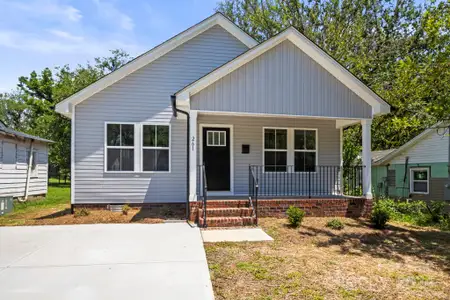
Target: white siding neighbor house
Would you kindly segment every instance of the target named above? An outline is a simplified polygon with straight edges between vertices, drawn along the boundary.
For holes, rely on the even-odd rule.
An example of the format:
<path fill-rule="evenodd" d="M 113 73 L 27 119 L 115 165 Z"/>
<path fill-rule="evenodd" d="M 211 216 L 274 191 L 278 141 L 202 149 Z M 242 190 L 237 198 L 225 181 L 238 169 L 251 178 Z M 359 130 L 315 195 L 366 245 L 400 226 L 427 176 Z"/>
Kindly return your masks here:
<path fill-rule="evenodd" d="M 259 44 L 219 12 L 133 60 L 121 68 L 66 99 L 56 106 L 56 111 L 72 120 L 72 205 L 105 206 L 128 203 L 137 206 L 178 209 L 201 206 L 208 196 L 210 201 L 248 199 L 257 187 L 260 197 L 323 198 L 344 197 L 349 186 L 343 183 L 342 156 L 342 128 L 354 124 L 363 124 L 363 159 L 365 167 L 360 169 L 361 197 L 371 200 L 370 136 L 372 117 L 390 112 L 388 104 L 328 55 L 294 28 L 289 28 L 272 38 Z"/>
<path fill-rule="evenodd" d="M 38 137 L 30 135 L 7 128 L 5 124 L 0 121 L 0 197 L 9 196 L 26 199 L 30 196 L 47 195 L 48 169 L 48 146 L 51 141 Z"/>

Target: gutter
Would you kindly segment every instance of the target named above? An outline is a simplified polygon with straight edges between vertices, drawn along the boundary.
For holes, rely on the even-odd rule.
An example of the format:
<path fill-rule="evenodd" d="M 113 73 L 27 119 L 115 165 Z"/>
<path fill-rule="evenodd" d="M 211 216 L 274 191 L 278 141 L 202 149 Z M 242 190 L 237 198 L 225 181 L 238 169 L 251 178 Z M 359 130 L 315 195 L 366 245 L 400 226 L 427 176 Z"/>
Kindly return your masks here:
<path fill-rule="evenodd" d="M 26 202 L 28 198 L 28 196 L 30 181 L 31 172 L 33 157 L 33 145 L 34 139 L 31 139 L 29 151 L 30 154 L 29 155 L 28 161 L 27 172 L 26 182 L 25 189 L 24 202 Z"/>
<path fill-rule="evenodd" d="M 189 165 L 190 161 L 190 152 L 189 148 L 190 144 L 190 115 L 187 111 L 181 110 L 176 107 L 176 95 L 171 95 L 170 98 L 172 107 L 173 115 L 176 119 L 178 113 L 180 113 L 186 115 L 187 119 L 187 124 L 186 122 L 187 127 L 186 146 L 186 220 L 189 221 L 190 217 L 190 203 L 189 199 L 190 171 Z"/>

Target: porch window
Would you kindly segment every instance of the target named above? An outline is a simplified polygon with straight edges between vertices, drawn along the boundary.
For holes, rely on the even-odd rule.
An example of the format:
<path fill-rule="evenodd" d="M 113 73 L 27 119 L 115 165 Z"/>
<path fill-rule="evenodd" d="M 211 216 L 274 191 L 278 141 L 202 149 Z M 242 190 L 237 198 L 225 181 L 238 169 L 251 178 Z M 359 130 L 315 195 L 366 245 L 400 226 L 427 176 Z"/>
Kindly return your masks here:
<path fill-rule="evenodd" d="M 265 172 L 286 172 L 287 168 L 287 155 L 288 151 L 287 144 L 287 129 L 278 129 L 264 128 L 264 164 Z"/>
<path fill-rule="evenodd" d="M 414 194 L 429 194 L 429 169 L 427 168 L 411 168 L 410 171 L 410 192 Z"/>
<path fill-rule="evenodd" d="M 294 129 L 294 166 L 295 172 L 309 172 L 307 171 L 315 172 L 317 161 L 317 130 L 302 130 Z"/>
<path fill-rule="evenodd" d="M 158 172 L 168 172 L 170 168 L 169 164 L 170 164 L 170 125 L 143 125 L 143 171 Z"/>
<path fill-rule="evenodd" d="M 112 124 L 110 123 L 106 125 L 106 171 L 134 171 L 134 124 Z"/>

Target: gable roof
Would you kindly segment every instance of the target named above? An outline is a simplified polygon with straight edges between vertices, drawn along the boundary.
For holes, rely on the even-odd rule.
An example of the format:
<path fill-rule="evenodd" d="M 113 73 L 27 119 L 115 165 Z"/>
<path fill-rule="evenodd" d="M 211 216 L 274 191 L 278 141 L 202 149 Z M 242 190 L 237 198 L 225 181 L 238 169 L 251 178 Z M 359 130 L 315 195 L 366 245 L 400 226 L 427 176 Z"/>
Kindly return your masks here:
<path fill-rule="evenodd" d="M 380 150 L 372 151 L 371 154 L 371 158 L 372 164 L 373 164 L 384 158 L 387 155 L 391 153 L 396 150 L 395 148 L 393 149 L 384 150 Z"/>
<path fill-rule="evenodd" d="M 253 47 L 258 44 L 255 40 L 227 18 L 222 13 L 216 13 L 211 16 L 182 32 L 134 59 L 120 68 L 110 73 L 83 89 L 72 95 L 56 105 L 55 110 L 59 113 L 71 118 L 72 107 L 104 89 L 109 86 L 130 74 L 143 67 L 184 43 L 216 25 L 219 25 L 239 40 L 249 48 Z"/>
<path fill-rule="evenodd" d="M 0 121 L 0 133 L 1 135 L 10 136 L 18 138 L 26 139 L 30 139 L 42 142 L 49 143 L 53 143 L 53 141 L 36 136 L 31 135 L 21 132 L 8 128 L 4 123 Z"/>
<path fill-rule="evenodd" d="M 187 100 L 193 95 L 252 60 L 258 56 L 271 49 L 286 40 L 290 41 L 352 91 L 372 107 L 373 115 L 378 115 L 390 112 L 390 106 L 379 96 L 319 47 L 293 27 L 290 27 L 277 35 L 254 47 L 229 62 L 214 70 L 208 74 L 175 93 L 177 100 Z"/>
<path fill-rule="evenodd" d="M 382 165 L 396 157 L 398 155 L 409 149 L 425 138 L 431 134 L 435 132 L 436 129 L 441 128 L 441 127 L 445 129 L 446 125 L 442 123 L 438 123 L 425 130 L 414 138 L 409 141 L 394 151 L 393 151 L 386 155 L 384 157 L 373 163 L 375 165 Z"/>

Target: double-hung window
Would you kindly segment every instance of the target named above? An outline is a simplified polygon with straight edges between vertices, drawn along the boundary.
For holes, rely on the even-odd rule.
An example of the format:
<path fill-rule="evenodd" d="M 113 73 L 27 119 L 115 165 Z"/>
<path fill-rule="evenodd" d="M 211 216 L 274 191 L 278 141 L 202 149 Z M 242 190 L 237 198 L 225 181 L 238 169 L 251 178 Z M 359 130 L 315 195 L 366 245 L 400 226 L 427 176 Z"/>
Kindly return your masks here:
<path fill-rule="evenodd" d="M 294 166 L 295 172 L 309 172 L 307 171 L 315 172 L 316 167 L 317 155 L 317 150 L 316 146 L 317 136 L 316 137 L 317 131 L 315 130 L 302 130 L 294 129 Z"/>
<path fill-rule="evenodd" d="M 134 159 L 135 155 L 134 150 L 134 124 L 107 123 L 106 126 L 106 171 L 134 171 Z"/>
<path fill-rule="evenodd" d="M 168 172 L 170 169 L 170 125 L 152 125 L 144 124 L 142 127 L 142 135 L 143 145 L 142 156 L 143 171 L 158 172 Z"/>
<path fill-rule="evenodd" d="M 428 194 L 429 192 L 429 169 L 427 168 L 411 168 L 410 171 L 410 192 L 414 194 Z"/>
<path fill-rule="evenodd" d="M 278 129 L 264 128 L 264 168 L 265 172 L 286 172 L 287 168 L 287 156 L 288 152 L 287 141 L 288 132 L 287 129 Z"/>

